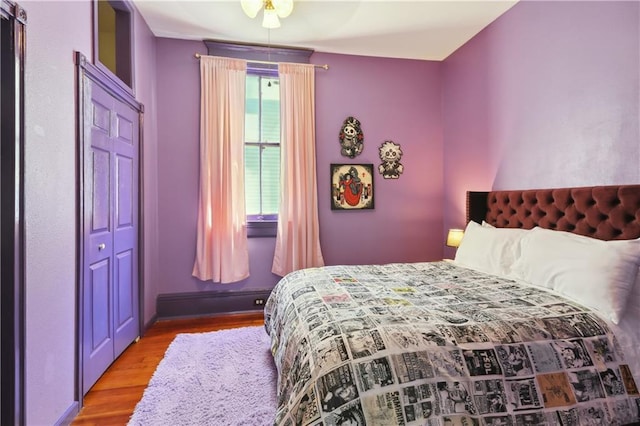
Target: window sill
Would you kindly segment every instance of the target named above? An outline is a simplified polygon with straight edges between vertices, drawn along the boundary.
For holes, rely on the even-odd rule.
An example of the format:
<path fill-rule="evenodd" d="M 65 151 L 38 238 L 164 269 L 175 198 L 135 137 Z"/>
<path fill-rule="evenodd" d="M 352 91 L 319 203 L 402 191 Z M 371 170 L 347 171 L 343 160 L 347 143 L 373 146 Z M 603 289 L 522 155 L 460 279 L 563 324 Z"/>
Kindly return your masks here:
<path fill-rule="evenodd" d="M 247 221 L 247 237 L 250 238 L 276 237 L 277 233 L 277 221 L 271 220 L 254 221 Z"/>

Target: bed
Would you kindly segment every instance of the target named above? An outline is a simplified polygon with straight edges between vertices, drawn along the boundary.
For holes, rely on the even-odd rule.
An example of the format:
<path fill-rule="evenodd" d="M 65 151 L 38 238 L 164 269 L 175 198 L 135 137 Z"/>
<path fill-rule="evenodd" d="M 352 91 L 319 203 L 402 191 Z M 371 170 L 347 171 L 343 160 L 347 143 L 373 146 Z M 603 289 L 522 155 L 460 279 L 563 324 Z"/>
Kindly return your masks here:
<path fill-rule="evenodd" d="M 640 357 L 636 352 L 640 338 L 640 184 L 590 187 L 516 191 L 469 192 L 467 196 L 468 225 L 454 260 L 448 261 L 379 265 L 341 265 L 306 269 L 290 273 L 277 284 L 265 306 L 265 326 L 271 337 L 273 355 L 278 372 L 276 425 L 525 425 L 632 424 L 640 420 L 640 395 L 637 385 L 640 374 Z"/>

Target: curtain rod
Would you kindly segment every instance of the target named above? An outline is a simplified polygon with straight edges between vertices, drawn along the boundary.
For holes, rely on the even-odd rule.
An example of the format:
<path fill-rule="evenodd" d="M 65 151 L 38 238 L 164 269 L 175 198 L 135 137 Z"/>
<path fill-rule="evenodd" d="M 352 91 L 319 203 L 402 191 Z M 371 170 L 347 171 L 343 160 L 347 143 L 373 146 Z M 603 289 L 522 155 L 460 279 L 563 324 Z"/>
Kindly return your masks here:
<path fill-rule="evenodd" d="M 259 60 L 247 60 L 248 63 L 271 64 L 276 65 L 279 63 L 277 62 Z M 328 64 L 319 65 L 313 64 L 314 67 L 323 69 L 328 70 L 329 68 Z M 199 53 L 195 53 L 195 57 L 199 59 L 204 56 Z"/>

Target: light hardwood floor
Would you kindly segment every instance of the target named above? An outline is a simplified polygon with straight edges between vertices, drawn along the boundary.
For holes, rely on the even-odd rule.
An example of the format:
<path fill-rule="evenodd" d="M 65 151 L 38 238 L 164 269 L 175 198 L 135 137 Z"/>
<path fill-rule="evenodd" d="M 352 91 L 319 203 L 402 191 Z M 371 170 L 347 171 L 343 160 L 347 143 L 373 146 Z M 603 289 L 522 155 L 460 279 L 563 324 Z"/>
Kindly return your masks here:
<path fill-rule="evenodd" d="M 258 312 L 205 318 L 158 321 L 148 329 L 144 336 L 137 343 L 133 343 L 109 368 L 84 397 L 84 406 L 71 425 L 126 425 L 157 366 L 169 345 L 178 333 L 195 333 L 249 326 L 264 325 L 263 312 Z"/>

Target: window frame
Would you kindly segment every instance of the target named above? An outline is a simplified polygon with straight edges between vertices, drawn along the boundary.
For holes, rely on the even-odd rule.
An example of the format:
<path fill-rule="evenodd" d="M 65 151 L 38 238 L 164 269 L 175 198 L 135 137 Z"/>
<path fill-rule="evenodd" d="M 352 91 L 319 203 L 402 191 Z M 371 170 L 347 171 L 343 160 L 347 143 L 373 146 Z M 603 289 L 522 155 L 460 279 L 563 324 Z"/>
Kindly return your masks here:
<path fill-rule="evenodd" d="M 277 234 L 278 213 L 274 214 L 259 214 L 255 215 L 249 214 L 246 215 L 247 229 L 247 236 L 252 238 L 259 237 L 275 237 Z M 263 77 L 278 77 L 277 67 L 275 68 L 267 64 L 262 64 L 252 63 L 249 61 L 247 65 L 247 76 L 251 75 Z M 275 143 L 257 142 L 249 142 L 243 141 L 245 147 L 249 145 L 262 147 L 264 145 L 276 145 Z M 280 150 L 280 140 L 277 145 Z M 260 191 L 262 197 L 262 187 Z M 262 170 L 262 164 L 259 169 Z"/>
<path fill-rule="evenodd" d="M 0 128 L 2 165 L 0 169 L 0 199 L 3 207 L 0 217 L 1 254 L 0 259 L 0 281 L 2 288 L 0 296 L 0 308 L 3 320 L 0 326 L 0 333 L 2 344 L 0 348 L 0 364 L 2 371 L 0 378 L 0 424 L 24 424 L 26 415 L 25 406 L 25 324 L 26 316 L 25 293 L 25 248 L 24 189 L 25 113 L 25 64 L 27 52 L 27 12 L 22 6 L 11 0 L 0 0 L 0 74 L 2 78 Z"/>
<path fill-rule="evenodd" d="M 130 0 L 93 0 L 93 64 L 107 75 L 112 82 L 132 95 L 135 93 L 134 76 L 134 45 L 133 41 L 134 27 L 134 12 Z M 106 2 L 113 10 L 115 14 L 115 39 L 116 71 L 112 70 L 100 60 L 100 21 L 99 6 L 98 2 Z"/>
<path fill-rule="evenodd" d="M 202 40 L 206 47 L 208 55 L 243 59 L 247 61 L 248 71 L 258 67 L 262 70 L 271 70 L 276 77 L 278 74 L 278 62 L 303 63 L 309 63 L 311 55 L 315 52 L 311 49 L 285 46 L 232 42 L 212 39 Z M 276 218 L 264 218 L 261 220 L 250 220 L 247 216 L 247 237 L 275 237 L 277 233 L 277 228 L 278 222 L 277 215 L 272 215 Z M 270 63 L 268 64 L 252 62 L 251 61 L 266 61 Z"/>

